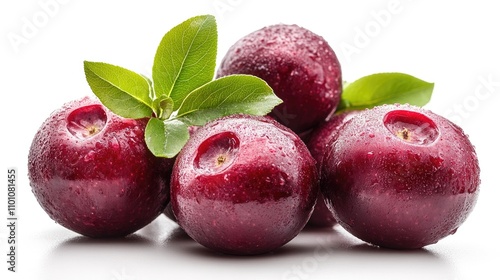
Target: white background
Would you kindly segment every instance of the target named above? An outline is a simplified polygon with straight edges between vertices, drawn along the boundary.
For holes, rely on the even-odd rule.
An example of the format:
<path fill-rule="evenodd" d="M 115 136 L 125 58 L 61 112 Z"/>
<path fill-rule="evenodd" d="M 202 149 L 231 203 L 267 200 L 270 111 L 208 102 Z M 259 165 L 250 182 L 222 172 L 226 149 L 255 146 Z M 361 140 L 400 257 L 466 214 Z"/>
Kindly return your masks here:
<path fill-rule="evenodd" d="M 118 280 L 145 279 L 307 279 L 490 279 L 500 279 L 499 265 L 498 218 L 500 211 L 498 180 L 498 123 L 500 80 L 499 32 L 500 18 L 494 1 L 395 1 L 387 0 L 365 1 L 259 1 L 237 0 L 175 1 L 127 1 L 25 0 L 21 1 L 2 1 L 0 5 L 1 136 L 2 140 L 1 150 L 0 189 L 0 274 L 2 279 L 95 279 Z M 290 243 L 274 253 L 256 257 L 238 257 L 216 254 L 195 243 L 183 234 L 174 223 L 162 216 L 150 225 L 127 239 L 114 241 L 101 241 L 84 238 L 56 224 L 43 212 L 32 194 L 27 177 L 27 154 L 33 135 L 46 117 L 63 103 L 92 93 L 85 81 L 82 60 L 102 61 L 119 65 L 150 76 L 156 46 L 166 31 L 189 17 L 208 13 L 217 16 L 219 32 L 219 61 L 231 44 L 244 35 L 266 25 L 278 23 L 296 23 L 324 37 L 336 52 L 342 66 L 344 80 L 351 81 L 368 74 L 390 71 L 404 72 L 435 83 L 434 97 L 426 107 L 453 120 L 463 127 L 476 147 L 480 162 L 482 183 L 479 200 L 473 213 L 456 234 L 422 250 L 412 251 L 392 251 L 367 246 L 338 227 L 321 231 L 304 231 Z M 18 168 L 18 260 L 16 273 L 7 272 L 7 170 L 10 166 Z"/>

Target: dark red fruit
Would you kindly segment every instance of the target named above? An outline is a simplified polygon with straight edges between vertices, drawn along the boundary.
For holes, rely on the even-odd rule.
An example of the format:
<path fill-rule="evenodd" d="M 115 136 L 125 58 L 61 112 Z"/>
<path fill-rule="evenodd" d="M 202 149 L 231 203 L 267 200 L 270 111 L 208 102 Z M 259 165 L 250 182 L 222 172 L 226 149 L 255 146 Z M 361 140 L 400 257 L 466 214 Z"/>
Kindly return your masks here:
<path fill-rule="evenodd" d="M 163 214 L 171 220 L 175 222 L 177 222 L 177 220 L 172 210 L 172 207 L 171 202 L 169 202 L 166 207 L 163 213 Z M 188 127 L 190 138 L 199 128 L 199 126 L 190 126 Z M 173 160 L 175 161 L 175 157 Z"/>
<path fill-rule="evenodd" d="M 308 221 L 307 225 L 313 227 L 319 227 L 317 228 L 324 227 L 333 227 L 336 223 L 336 221 L 331 211 L 326 204 L 323 196 L 321 192 L 318 196 L 316 204 L 312 214 L 309 220 Z"/>
<path fill-rule="evenodd" d="M 259 254 L 271 251 L 287 243 L 298 234 L 305 225 L 311 214 L 318 192 L 318 179 L 314 161 L 305 145 L 295 133 L 270 118 L 236 115 L 214 121 L 200 128 L 190 139 L 178 156 L 172 174 L 171 187 L 172 207 L 179 224 L 194 240 L 207 247 L 223 253 L 244 255 Z"/>
<path fill-rule="evenodd" d="M 459 127 L 444 118 L 429 111 L 407 105 L 385 105 L 361 112 L 344 124 L 329 152 L 325 155 L 322 172 L 322 190 L 335 218 L 345 229 L 364 241 L 383 247 L 406 249 L 420 248 L 437 242 L 441 239 L 455 232 L 472 211 L 479 193 L 480 171 L 476 154 L 468 138 Z"/>
<path fill-rule="evenodd" d="M 277 120 L 297 133 L 307 131 L 322 122 L 337 107 L 342 89 L 341 67 L 333 50 L 323 38 L 304 28 L 294 25 L 279 24 L 266 27 L 256 31 L 242 38 L 231 47 L 223 59 L 217 75 L 222 76 L 233 74 L 249 74 L 257 76 L 266 81 L 273 89 L 276 95 L 285 102 L 275 107 L 271 114 Z"/>
<path fill-rule="evenodd" d="M 329 145 L 335 141 L 335 139 L 343 124 L 353 117 L 357 111 L 351 111 L 335 115 L 330 119 L 313 130 L 307 143 L 307 145 L 311 154 L 316 161 L 316 166 L 321 177 L 322 162 L 324 154 L 328 151 Z M 308 225 L 316 227 L 331 227 L 336 224 L 335 218 L 334 218 L 332 213 L 325 203 L 322 193 L 320 193 L 314 210 L 308 222 Z"/>
<path fill-rule="evenodd" d="M 108 110 L 98 101 L 86 97 L 66 104 L 52 114 L 42 125 L 34 137 L 28 156 L 28 173 L 33 193 L 42 207 L 52 219 L 63 226 L 80 234 L 92 237 L 113 237 L 124 236 L 134 232 L 151 222 L 164 210 L 169 198 L 169 177 L 173 163 L 172 160 L 157 158 L 149 152 L 144 141 L 144 130 L 148 119 L 133 120 L 121 118 Z"/>
<path fill-rule="evenodd" d="M 321 172 L 321 166 L 323 159 L 324 154 L 329 150 L 331 143 L 334 143 L 337 136 L 342 126 L 349 120 L 355 116 L 358 111 L 350 111 L 334 115 L 328 120 L 324 122 L 316 128 L 312 132 L 307 143 L 308 148 L 312 156 L 316 160 L 319 172 Z"/>

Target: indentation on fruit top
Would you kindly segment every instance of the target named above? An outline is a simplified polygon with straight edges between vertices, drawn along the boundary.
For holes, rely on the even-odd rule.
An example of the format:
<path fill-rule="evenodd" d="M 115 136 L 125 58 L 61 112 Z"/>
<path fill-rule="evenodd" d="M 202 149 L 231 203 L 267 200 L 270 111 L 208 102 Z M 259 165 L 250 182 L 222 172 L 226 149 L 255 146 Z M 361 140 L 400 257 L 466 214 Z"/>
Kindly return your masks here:
<path fill-rule="evenodd" d="M 228 168 L 234 161 L 237 157 L 240 143 L 239 139 L 233 132 L 223 132 L 210 137 L 201 143 L 198 148 L 196 156 L 194 160 L 194 166 L 202 172 L 211 173 L 218 173 Z"/>
<path fill-rule="evenodd" d="M 91 137 L 99 133 L 105 126 L 107 121 L 107 117 L 106 113 L 101 105 L 90 105 L 88 106 L 82 107 L 75 110 L 70 113 L 67 119 L 67 128 L 70 133 L 76 137 L 80 139 L 86 139 Z"/>
<path fill-rule="evenodd" d="M 427 145 L 432 143 L 439 137 L 439 132 L 435 123 L 428 117 L 418 112 L 403 110 L 395 110 L 387 113 L 385 116 L 383 121 L 385 126 L 393 135 L 402 140 L 409 143 L 421 145 Z"/>

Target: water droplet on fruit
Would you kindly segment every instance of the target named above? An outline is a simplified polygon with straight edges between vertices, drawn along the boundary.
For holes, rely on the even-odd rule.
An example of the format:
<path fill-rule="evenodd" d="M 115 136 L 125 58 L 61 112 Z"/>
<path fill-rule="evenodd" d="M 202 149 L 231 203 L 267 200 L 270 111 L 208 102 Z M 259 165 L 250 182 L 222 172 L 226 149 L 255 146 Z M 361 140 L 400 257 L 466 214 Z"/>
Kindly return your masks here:
<path fill-rule="evenodd" d="M 436 156 L 430 156 L 430 160 L 433 165 L 433 166 L 436 170 L 440 168 L 442 165 L 444 161 L 444 159 L 442 157 L 438 156 L 434 157 Z"/>
<path fill-rule="evenodd" d="M 97 141 L 95 145 L 96 149 L 102 149 L 104 146 L 101 141 Z"/>
<path fill-rule="evenodd" d="M 284 186 L 286 182 L 286 180 L 283 176 L 282 177 L 280 173 L 279 184 L 280 186 Z"/>
<path fill-rule="evenodd" d="M 88 162 L 94 160 L 96 152 L 94 151 L 90 151 L 83 157 L 85 158 L 83 158 L 85 162 Z"/>
<path fill-rule="evenodd" d="M 125 189 L 123 188 L 121 189 L 120 190 L 120 191 L 118 195 L 119 197 L 123 197 L 125 194 Z"/>
<path fill-rule="evenodd" d="M 79 162 L 81 158 L 79 153 L 76 150 L 71 157 L 69 158 L 71 158 L 70 165 L 75 165 L 79 163 L 77 162 Z"/>
<path fill-rule="evenodd" d="M 112 149 L 113 149 L 116 154 L 118 154 L 119 153 L 121 149 L 120 144 L 117 138 L 115 137 L 117 136 L 113 136 L 111 140 L 110 138 L 110 142 L 109 140 Z"/>

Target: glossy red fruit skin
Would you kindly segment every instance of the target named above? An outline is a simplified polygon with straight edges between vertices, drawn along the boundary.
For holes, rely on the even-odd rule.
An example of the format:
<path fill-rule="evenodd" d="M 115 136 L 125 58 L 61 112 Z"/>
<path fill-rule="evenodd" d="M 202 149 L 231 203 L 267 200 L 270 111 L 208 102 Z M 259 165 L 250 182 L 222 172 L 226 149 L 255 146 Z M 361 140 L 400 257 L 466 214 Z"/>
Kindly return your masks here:
<path fill-rule="evenodd" d="M 324 38 L 302 27 L 295 25 L 276 24 L 262 28 L 245 36 L 231 46 L 222 61 L 217 73 L 218 77 L 233 74 L 250 74 L 261 78 L 267 82 L 273 89 L 276 95 L 282 99 L 283 103 L 275 107 L 270 115 L 298 134 L 314 127 L 326 119 L 329 114 L 336 109 L 339 102 L 342 89 L 341 67 L 335 53 Z"/>
<path fill-rule="evenodd" d="M 202 127 L 193 135 L 177 157 L 172 174 L 171 187 L 171 200 L 173 212 L 181 228 L 201 245 L 222 253 L 241 255 L 252 255 L 265 253 L 277 249 L 291 240 L 302 230 L 311 214 L 319 191 L 317 173 L 314 161 L 305 145 L 295 133 L 270 118 L 235 115 L 215 120 Z M 220 155 L 224 155 L 223 160 L 218 161 Z"/>
<path fill-rule="evenodd" d="M 307 143 L 307 146 L 313 157 L 316 161 L 316 165 L 321 178 L 321 173 L 323 158 L 324 154 L 328 151 L 330 144 L 334 142 L 343 124 L 355 115 L 357 111 L 350 111 L 334 115 L 328 120 L 323 123 L 313 130 Z M 308 222 L 308 226 L 319 227 L 333 227 L 336 223 L 333 214 L 327 206 L 324 200 L 324 196 L 320 193 L 313 212 Z M 322 180 L 320 180 L 321 185 Z"/>
<path fill-rule="evenodd" d="M 416 249 L 434 243 L 455 232 L 472 211 L 479 193 L 480 171 L 477 157 L 473 147 L 468 138 L 460 128 L 446 119 L 429 111 L 408 105 L 385 105 L 360 112 L 357 116 L 345 123 L 323 161 L 322 190 L 328 206 L 332 209 L 335 219 L 348 231 L 360 239 L 378 246 L 399 249 Z"/>
<path fill-rule="evenodd" d="M 41 206 L 52 219 L 64 227 L 86 236 L 97 238 L 125 236 L 136 231 L 154 220 L 164 209 L 169 199 L 169 177 L 173 164 L 173 160 L 156 158 L 148 149 L 144 141 L 144 131 L 147 119 L 132 120 L 119 117 L 107 109 L 97 100 L 86 97 L 68 103 L 51 114 L 42 125 L 33 139 L 28 158 L 28 174 L 33 193 Z M 88 118 L 101 118 L 103 126 L 100 131 L 89 137 L 76 137 L 67 126 L 74 116 L 85 111 L 89 111 Z M 78 130 L 78 126 L 68 126 Z"/>
<path fill-rule="evenodd" d="M 307 146 L 311 154 L 316 161 L 319 172 L 321 172 L 321 167 L 324 155 L 326 154 L 329 149 L 330 145 L 335 142 L 335 140 L 342 126 L 349 120 L 354 117 L 360 111 L 349 111 L 334 115 L 329 119 L 314 129 L 309 138 L 307 142 Z"/>
<path fill-rule="evenodd" d="M 177 223 L 177 220 L 173 212 L 171 203 L 169 202 L 163 212 L 164 215 L 171 220 Z M 199 126 L 190 126 L 188 127 L 190 138 L 199 128 Z M 173 159 L 175 162 L 175 157 Z"/>
<path fill-rule="evenodd" d="M 316 204 L 312 214 L 310 218 L 307 223 L 307 226 L 312 227 L 321 228 L 325 228 L 332 227 L 337 224 L 337 223 L 332 213 L 326 204 L 324 197 L 320 191 L 318 196 Z"/>

